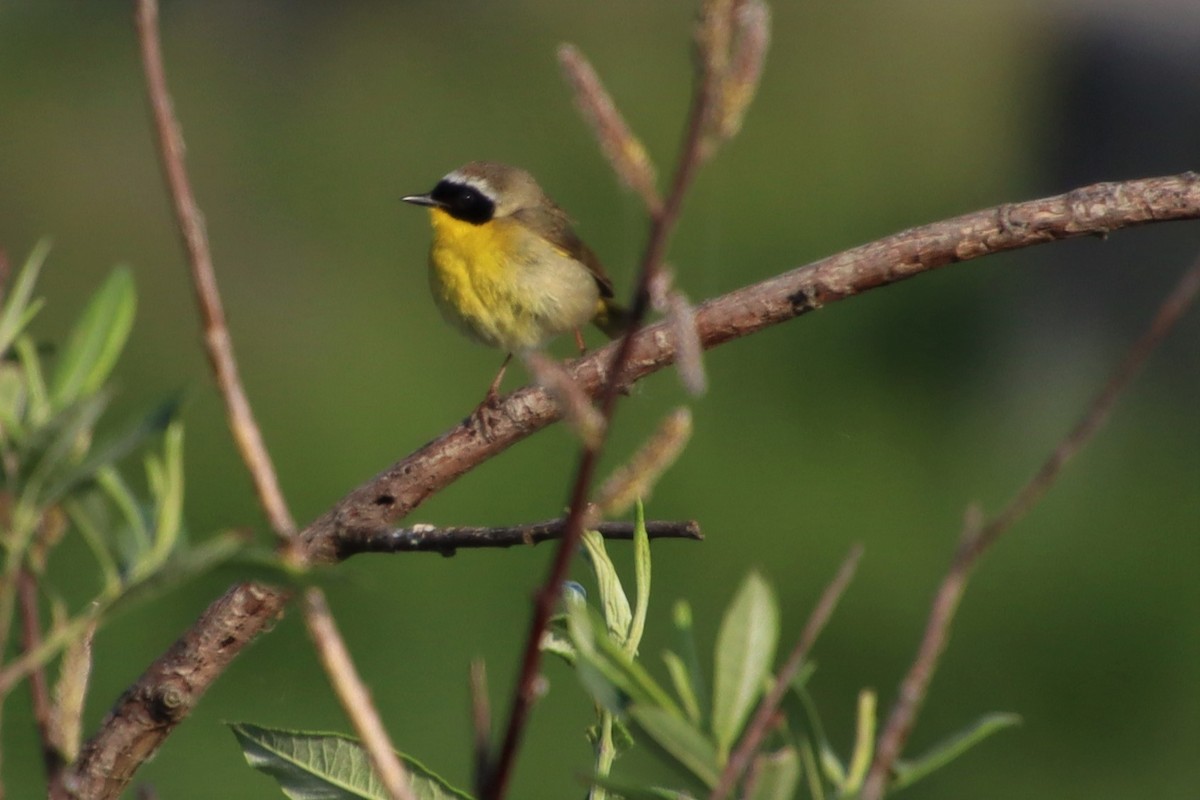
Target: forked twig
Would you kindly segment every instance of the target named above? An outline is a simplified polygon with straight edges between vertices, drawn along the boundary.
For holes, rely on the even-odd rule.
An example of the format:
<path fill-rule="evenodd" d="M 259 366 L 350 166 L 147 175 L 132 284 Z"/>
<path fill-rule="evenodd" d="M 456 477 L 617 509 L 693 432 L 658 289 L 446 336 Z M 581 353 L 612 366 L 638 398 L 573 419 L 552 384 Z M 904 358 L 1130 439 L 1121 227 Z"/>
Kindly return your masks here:
<path fill-rule="evenodd" d="M 1143 366 L 1147 359 L 1193 303 L 1200 292 L 1200 261 L 1199 257 L 1184 274 L 1162 303 L 1148 328 L 1134 344 L 1089 406 L 1087 411 L 1037 471 L 1000 513 L 984 524 L 977 508 L 969 509 L 954 559 L 935 596 L 917 654 L 903 681 L 879 739 L 874 758 L 860 795 L 861 800 L 878 800 L 883 797 L 892 769 L 910 734 L 949 636 L 952 622 L 972 571 L 982 554 L 1027 513 L 1057 480 L 1066 464 L 1087 444 L 1107 420 L 1120 396 Z"/>

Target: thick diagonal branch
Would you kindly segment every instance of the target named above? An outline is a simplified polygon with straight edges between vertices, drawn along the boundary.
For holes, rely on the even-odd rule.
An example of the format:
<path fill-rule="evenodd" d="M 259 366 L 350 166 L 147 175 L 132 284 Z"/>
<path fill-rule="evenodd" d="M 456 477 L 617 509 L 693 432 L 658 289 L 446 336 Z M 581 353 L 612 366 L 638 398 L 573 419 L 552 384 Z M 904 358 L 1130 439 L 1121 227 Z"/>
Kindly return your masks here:
<path fill-rule="evenodd" d="M 1200 218 L 1200 175 L 1183 175 L 1090 185 L 1062 195 L 987 209 L 889 236 L 708 301 L 697 309 L 696 322 L 703 346 L 711 348 L 872 289 L 894 283 L 952 263 L 1057 240 L 1108 234 L 1121 229 L 1164 221 Z M 231 588 L 121 697 L 74 767 L 75 783 L 87 797 L 108 798 L 118 795 L 142 761 L 154 751 L 243 647 L 272 624 L 285 605 L 282 590 L 245 582 Z M 473 427 L 459 425 L 355 489 L 301 532 L 304 553 L 311 562 L 335 562 L 343 530 L 385 530 L 460 476 L 559 418 L 557 407 L 545 391 L 528 386 L 504 398 L 489 439 L 482 439 Z M 638 332 L 621 383 L 633 383 L 674 362 L 674 338 L 661 323 Z M 602 387 L 614 344 L 570 365 L 571 373 L 590 394 Z"/>

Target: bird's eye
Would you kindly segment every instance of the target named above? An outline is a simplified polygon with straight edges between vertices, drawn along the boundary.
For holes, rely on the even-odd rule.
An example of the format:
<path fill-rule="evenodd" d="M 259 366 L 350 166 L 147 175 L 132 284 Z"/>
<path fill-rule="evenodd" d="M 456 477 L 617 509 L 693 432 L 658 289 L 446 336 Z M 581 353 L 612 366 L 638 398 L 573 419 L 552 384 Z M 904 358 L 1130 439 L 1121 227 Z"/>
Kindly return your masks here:
<path fill-rule="evenodd" d="M 439 206 L 454 218 L 474 224 L 481 224 L 491 220 L 495 212 L 495 203 L 487 194 L 471 186 L 456 181 L 442 180 L 431 193 L 431 197 L 441 205 Z"/>

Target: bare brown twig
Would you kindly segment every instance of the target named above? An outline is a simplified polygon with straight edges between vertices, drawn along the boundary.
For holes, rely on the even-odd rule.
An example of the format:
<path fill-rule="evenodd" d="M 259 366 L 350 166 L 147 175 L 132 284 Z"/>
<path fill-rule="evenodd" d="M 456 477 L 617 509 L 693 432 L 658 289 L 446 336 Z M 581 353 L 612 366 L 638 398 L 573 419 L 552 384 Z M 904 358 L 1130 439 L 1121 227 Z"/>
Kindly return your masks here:
<path fill-rule="evenodd" d="M 473 786 L 477 794 L 481 795 L 489 776 L 492 745 L 491 739 L 492 721 L 486 667 L 482 660 L 476 660 L 471 663 L 469 678 L 469 690 L 471 705 L 471 717 L 473 737 Z"/>
<path fill-rule="evenodd" d="M 853 577 L 863 552 L 862 545 L 855 545 L 841 565 L 834 578 L 822 593 L 786 663 L 780 670 L 771 689 L 761 701 L 739 744 L 731 755 L 709 800 L 723 800 L 730 795 L 740 778 L 748 768 L 777 716 L 782 700 L 820 633 L 824 628 Z"/>
<path fill-rule="evenodd" d="M 183 157 L 184 147 L 180 125 L 175 117 L 167 85 L 158 30 L 157 0 L 137 0 L 135 17 L 148 95 L 157 131 L 162 166 L 188 256 L 194 290 L 203 325 L 205 348 L 225 406 L 229 427 L 254 484 L 256 494 L 281 545 L 291 548 L 296 526 L 279 486 L 277 476 L 243 387 L 226 322 L 202 215 L 192 192 Z M 356 729 L 389 795 L 398 800 L 413 800 L 405 772 L 345 648 L 321 590 L 313 588 L 304 593 L 303 616 L 322 663 L 346 713 Z"/>
<path fill-rule="evenodd" d="M 273 466 L 240 379 L 213 266 L 202 213 L 194 197 L 184 162 L 185 148 L 179 123 L 175 117 L 166 80 L 158 31 L 157 0 L 137 0 L 135 17 L 148 96 L 159 140 L 159 154 L 188 258 L 197 305 L 202 318 L 205 349 L 225 405 L 229 425 L 240 454 L 251 475 L 258 498 L 276 535 L 285 540 L 295 531 L 295 524 L 284 500 Z"/>
<path fill-rule="evenodd" d="M 617 343 L 611 358 L 608 378 L 601 391 L 600 410 L 604 423 L 600 439 L 583 447 L 570 497 L 565 531 L 545 582 L 535 595 L 534 606 L 521 660 L 521 668 L 512 700 L 504 737 L 483 796 L 484 800 L 499 800 L 505 796 L 518 748 L 534 701 L 541 657 L 541 640 L 567 575 L 571 558 L 578 548 L 587 517 L 588 496 L 596 467 L 621 389 L 624 371 L 632 353 L 635 337 L 649 309 L 650 287 L 664 261 L 671 236 L 678 221 L 684 198 L 698 168 L 705 157 L 705 125 L 710 116 L 709 105 L 713 97 L 708 84 L 711 72 L 704 71 L 694 94 L 683 145 L 672 185 L 660 210 L 656 214 L 655 197 L 646 198 L 651 214 L 650 231 L 630 309 L 629 330 Z M 604 116 L 590 116 L 601 142 L 622 131 L 604 128 Z M 622 149 L 628 151 L 642 147 L 631 135 Z M 588 102 L 581 98 L 580 103 L 587 117 Z M 590 84 L 581 81 L 580 86 L 586 91 Z M 598 79 L 591 88 L 600 87 Z"/>
<path fill-rule="evenodd" d="M 50 800 L 61 800 L 66 797 L 62 772 L 64 765 L 63 759 L 55 743 L 60 739 L 53 727 L 55 716 L 49 687 L 43 665 L 31 669 L 28 679 L 34 723 L 39 737 Z M 21 618 L 21 639 L 24 652 L 31 652 L 37 648 L 41 640 L 41 626 L 38 610 L 38 584 L 36 576 L 29 569 L 20 569 L 17 575 L 18 604 Z"/>
<path fill-rule="evenodd" d="M 389 795 L 396 800 L 415 800 L 406 771 L 397 756 L 367 689 L 358 674 L 348 650 L 337 628 L 323 592 L 319 588 L 311 587 L 304 591 L 302 605 L 308 629 L 316 644 L 316 648 L 341 704 L 353 721 L 374 768 Z"/>
<path fill-rule="evenodd" d="M 1027 513 L 1058 479 L 1067 463 L 1087 444 L 1108 419 L 1117 400 L 1143 366 L 1148 357 L 1200 295 L 1200 261 L 1199 257 L 1184 274 L 1162 303 L 1150 325 L 1119 364 L 1080 420 L 1058 445 L 1049 457 L 1000 513 L 985 523 L 977 507 L 969 509 L 954 559 L 935 596 L 917 654 L 902 683 L 876 747 L 875 756 L 860 795 L 861 800 L 878 800 L 883 797 L 892 769 L 914 725 L 942 653 L 949 639 L 950 628 L 971 573 L 982 554 Z"/>
<path fill-rule="evenodd" d="M 703 347 L 709 349 L 840 301 L 947 265 L 1048 242 L 1087 236 L 1105 236 L 1126 228 L 1174 220 L 1200 219 L 1200 175 L 1188 174 L 1085 186 L 1066 194 L 990 208 L 902 232 L 792 270 L 703 303 L 696 310 L 696 325 Z M 114 798 L 241 650 L 270 626 L 286 605 L 287 591 L 255 583 L 238 583 L 213 602 L 195 624 L 124 693 L 74 765 L 74 780 L 96 798 Z M 338 558 L 340 537 L 349 530 L 385 530 L 467 472 L 560 418 L 556 402 L 541 388 L 527 386 L 503 398 L 490 439 L 484 440 L 472 427 L 460 424 L 353 490 L 299 534 L 305 558 L 309 563 L 333 563 Z M 676 348 L 666 326 L 657 323 L 632 336 L 632 353 L 619 382 L 625 387 L 673 363 Z M 614 343 L 574 363 L 570 369 L 577 382 L 594 395 L 608 379 Z"/>
<path fill-rule="evenodd" d="M 503 548 L 515 546 L 529 546 L 561 538 L 565 527 L 565 518 L 511 526 L 473 527 L 437 527 L 430 525 L 420 525 L 381 532 L 371 531 L 350 531 L 340 538 L 341 548 L 339 560 L 363 552 L 387 553 L 421 551 L 452 555 L 459 548 Z M 646 526 L 650 539 L 668 538 L 702 540 L 699 523 L 695 520 L 679 521 L 647 521 Z M 607 521 L 594 526 L 607 539 L 632 539 L 634 527 L 631 522 Z"/>

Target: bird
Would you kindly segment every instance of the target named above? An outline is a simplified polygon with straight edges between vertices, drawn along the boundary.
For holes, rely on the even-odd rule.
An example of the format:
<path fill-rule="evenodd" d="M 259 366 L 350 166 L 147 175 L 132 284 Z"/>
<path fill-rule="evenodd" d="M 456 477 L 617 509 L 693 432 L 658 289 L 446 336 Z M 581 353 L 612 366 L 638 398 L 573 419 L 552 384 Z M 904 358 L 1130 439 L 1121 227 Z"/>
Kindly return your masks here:
<path fill-rule="evenodd" d="M 403 196 L 402 201 L 428 208 L 432 230 L 427 271 L 433 298 L 443 317 L 473 340 L 506 351 L 506 356 L 479 409 L 497 406 L 499 387 L 512 355 L 538 350 L 557 336 L 573 331 L 581 353 L 585 349 L 580 329 L 590 321 L 610 338 L 618 338 L 628 326 L 629 313 L 613 299 L 613 285 L 595 254 L 576 234 L 570 218 L 543 190 L 527 170 L 494 161 L 472 161 L 446 174 L 428 193 Z"/>

